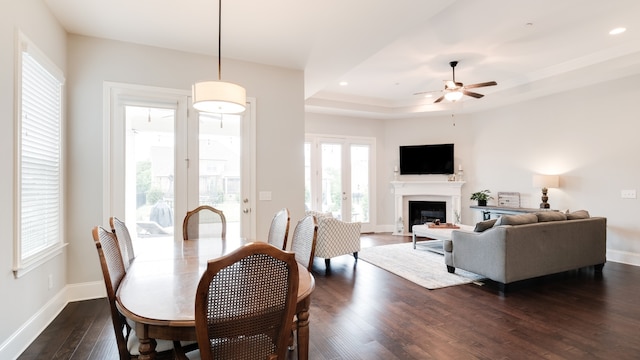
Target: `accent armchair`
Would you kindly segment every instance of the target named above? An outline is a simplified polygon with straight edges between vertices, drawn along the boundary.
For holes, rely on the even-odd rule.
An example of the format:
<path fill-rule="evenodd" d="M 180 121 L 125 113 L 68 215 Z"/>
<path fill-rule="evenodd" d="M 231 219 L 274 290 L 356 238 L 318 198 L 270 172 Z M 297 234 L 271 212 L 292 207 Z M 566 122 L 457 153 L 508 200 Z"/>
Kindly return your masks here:
<path fill-rule="evenodd" d="M 323 213 L 312 211 L 307 211 L 307 215 L 313 215 L 317 218 L 318 228 L 315 255 L 317 257 L 324 258 L 327 269 L 330 267 L 330 259 L 341 255 L 352 254 L 357 261 L 360 248 L 360 237 L 361 223 L 357 222 L 345 222 L 335 218 L 329 213 Z"/>

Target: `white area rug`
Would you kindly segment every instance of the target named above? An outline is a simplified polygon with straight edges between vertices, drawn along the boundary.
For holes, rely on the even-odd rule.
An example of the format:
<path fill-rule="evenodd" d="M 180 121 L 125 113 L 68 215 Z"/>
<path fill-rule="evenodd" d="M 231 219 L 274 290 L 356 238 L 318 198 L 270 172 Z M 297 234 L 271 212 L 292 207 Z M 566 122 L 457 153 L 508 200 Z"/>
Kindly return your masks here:
<path fill-rule="evenodd" d="M 483 279 L 483 277 L 479 275 L 456 268 L 455 274 L 448 273 L 444 261 L 444 256 L 428 250 L 428 246 L 419 242 L 417 247 L 414 251 L 412 243 L 406 243 L 380 246 L 368 248 L 363 248 L 359 253 L 359 258 L 428 289 L 434 289 L 470 283 Z"/>

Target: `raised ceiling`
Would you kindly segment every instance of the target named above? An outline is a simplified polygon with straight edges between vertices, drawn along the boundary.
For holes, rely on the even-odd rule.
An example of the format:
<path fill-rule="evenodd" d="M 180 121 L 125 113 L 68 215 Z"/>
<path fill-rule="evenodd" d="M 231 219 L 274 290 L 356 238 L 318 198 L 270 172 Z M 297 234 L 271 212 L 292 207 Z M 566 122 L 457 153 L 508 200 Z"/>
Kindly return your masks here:
<path fill-rule="evenodd" d="M 640 0 L 585 1 L 581 0 L 547 0 L 525 1 L 501 0 L 270 0 L 223 0 L 223 57 L 304 70 L 306 111 L 375 118 L 398 118 L 450 111 L 454 105 L 458 111 L 477 111 L 640 73 Z M 217 56 L 217 0 L 44 0 L 68 32 L 78 34 Z M 495 80 L 499 85 L 476 90 L 486 96 L 481 99 L 466 98 L 460 103 L 432 104 L 438 94 L 431 98 L 413 95 L 417 92 L 443 89 L 443 80 L 451 80 L 450 60 L 457 60 L 456 80 L 467 84 Z M 614 36 L 607 34 L 614 27 L 627 27 L 626 33 Z M 338 85 L 343 81 L 349 82 L 347 86 Z"/>

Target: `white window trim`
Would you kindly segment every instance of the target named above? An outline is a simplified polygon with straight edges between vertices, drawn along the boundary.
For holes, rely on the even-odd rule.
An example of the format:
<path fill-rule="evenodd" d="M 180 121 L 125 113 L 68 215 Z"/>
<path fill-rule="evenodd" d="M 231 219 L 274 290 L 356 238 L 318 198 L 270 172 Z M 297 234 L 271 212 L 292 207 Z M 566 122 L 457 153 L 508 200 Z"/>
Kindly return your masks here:
<path fill-rule="evenodd" d="M 19 278 L 27 273 L 61 254 L 63 250 L 67 245 L 64 241 L 64 207 L 64 187 L 65 151 L 64 147 L 65 109 L 64 73 L 42 52 L 38 48 L 25 34 L 18 30 L 15 39 L 15 51 L 14 112 L 15 137 L 14 178 L 14 212 L 15 216 L 14 231 L 14 261 L 13 272 L 15 277 Z M 24 48 L 28 49 L 29 54 L 52 75 L 61 83 L 60 136 L 61 148 L 60 159 L 60 182 L 61 186 L 60 203 L 60 214 L 59 241 L 23 260 L 22 255 L 21 228 L 21 174 L 20 170 L 21 166 L 22 99 L 22 52 Z"/>

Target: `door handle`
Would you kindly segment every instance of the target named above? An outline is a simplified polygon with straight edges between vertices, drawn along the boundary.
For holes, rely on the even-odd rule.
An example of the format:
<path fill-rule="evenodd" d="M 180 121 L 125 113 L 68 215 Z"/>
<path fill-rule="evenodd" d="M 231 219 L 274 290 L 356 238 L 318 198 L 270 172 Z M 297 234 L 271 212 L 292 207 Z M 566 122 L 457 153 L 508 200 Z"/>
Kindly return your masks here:
<path fill-rule="evenodd" d="M 243 213 L 247 214 L 251 211 L 250 210 L 249 208 L 246 208 L 242 210 L 243 212 Z"/>

